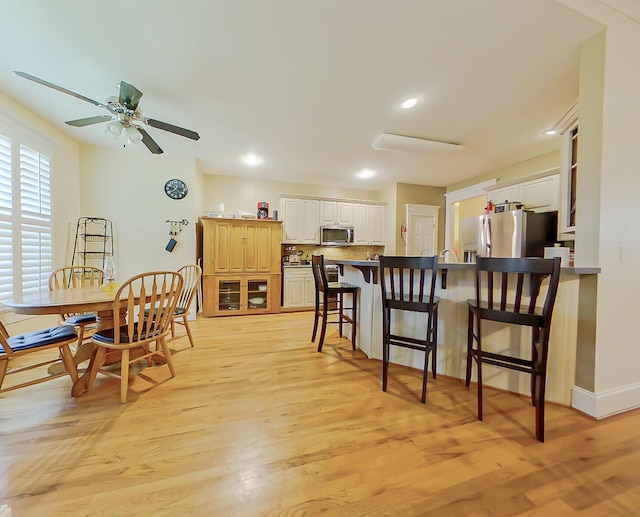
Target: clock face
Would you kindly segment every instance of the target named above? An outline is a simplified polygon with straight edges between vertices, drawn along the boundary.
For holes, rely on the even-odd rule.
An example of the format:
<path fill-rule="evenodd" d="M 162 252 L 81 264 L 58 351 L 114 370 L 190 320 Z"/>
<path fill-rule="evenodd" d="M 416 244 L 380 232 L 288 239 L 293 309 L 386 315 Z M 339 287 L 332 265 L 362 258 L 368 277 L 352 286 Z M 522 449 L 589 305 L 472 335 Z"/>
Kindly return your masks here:
<path fill-rule="evenodd" d="M 164 187 L 166 195 L 173 199 L 183 199 L 187 194 L 188 190 L 186 185 L 184 181 L 177 179 L 171 179 L 166 182 Z"/>

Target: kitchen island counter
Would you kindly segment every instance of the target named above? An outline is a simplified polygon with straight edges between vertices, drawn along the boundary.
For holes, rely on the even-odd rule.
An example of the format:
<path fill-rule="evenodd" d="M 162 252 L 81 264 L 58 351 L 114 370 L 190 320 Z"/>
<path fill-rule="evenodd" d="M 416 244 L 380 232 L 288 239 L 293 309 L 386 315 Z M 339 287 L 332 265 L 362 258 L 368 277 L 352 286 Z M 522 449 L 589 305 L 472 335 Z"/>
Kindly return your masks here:
<path fill-rule="evenodd" d="M 570 406 L 575 377 L 581 285 L 585 282 L 592 283 L 601 269 L 596 267 L 570 267 L 561 269 L 560 286 L 553 315 L 547 383 L 547 400 Z M 438 267 L 440 271 L 436 286 L 436 295 L 440 298 L 438 332 L 437 373 L 464 379 L 466 362 L 467 330 L 468 307 L 466 301 L 475 297 L 475 263 L 440 263 Z M 382 303 L 378 278 L 379 260 L 355 260 L 325 259 L 325 263 L 340 265 L 340 280 L 360 286 L 360 309 L 357 338 L 357 345 L 369 358 L 382 360 Z M 499 343 L 513 343 L 512 350 L 520 350 L 523 357 L 528 354 L 530 346 L 530 330 L 513 328 L 502 324 L 488 322 L 483 326 L 487 350 Z M 486 385 L 529 395 L 530 378 L 517 372 L 488 366 L 484 376 Z M 422 370 L 424 358 L 422 352 L 392 347 L 391 361 Z M 400 316 L 393 322 L 420 336 L 426 323 L 417 313 L 407 313 Z"/>

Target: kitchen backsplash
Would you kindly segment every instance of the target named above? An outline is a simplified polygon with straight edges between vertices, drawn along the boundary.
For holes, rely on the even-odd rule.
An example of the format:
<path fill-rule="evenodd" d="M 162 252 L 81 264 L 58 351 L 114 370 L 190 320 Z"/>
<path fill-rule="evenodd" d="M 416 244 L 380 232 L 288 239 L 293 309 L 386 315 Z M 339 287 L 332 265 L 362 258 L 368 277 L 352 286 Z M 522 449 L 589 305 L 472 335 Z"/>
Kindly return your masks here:
<path fill-rule="evenodd" d="M 300 256 L 300 261 L 309 260 L 314 253 L 323 255 L 327 258 L 334 259 L 367 260 L 367 251 L 372 258 L 376 254 L 381 255 L 384 251 L 384 246 L 346 246 L 342 247 L 336 246 L 323 246 L 298 244 L 296 245 L 282 245 L 282 257 L 288 257 L 289 255 L 303 252 Z M 294 252 L 284 248 L 291 248 L 296 247 Z"/>

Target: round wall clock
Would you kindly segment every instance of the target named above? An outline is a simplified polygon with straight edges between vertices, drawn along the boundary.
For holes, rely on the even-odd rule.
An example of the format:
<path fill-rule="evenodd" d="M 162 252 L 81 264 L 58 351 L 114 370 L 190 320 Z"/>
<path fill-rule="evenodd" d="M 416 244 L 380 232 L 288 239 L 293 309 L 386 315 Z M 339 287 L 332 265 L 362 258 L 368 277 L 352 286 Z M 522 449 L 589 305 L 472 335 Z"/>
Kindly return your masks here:
<path fill-rule="evenodd" d="M 172 199 L 182 199 L 186 196 L 188 191 L 187 186 L 183 180 L 177 179 L 171 179 L 166 182 L 164 187 L 166 195 Z"/>

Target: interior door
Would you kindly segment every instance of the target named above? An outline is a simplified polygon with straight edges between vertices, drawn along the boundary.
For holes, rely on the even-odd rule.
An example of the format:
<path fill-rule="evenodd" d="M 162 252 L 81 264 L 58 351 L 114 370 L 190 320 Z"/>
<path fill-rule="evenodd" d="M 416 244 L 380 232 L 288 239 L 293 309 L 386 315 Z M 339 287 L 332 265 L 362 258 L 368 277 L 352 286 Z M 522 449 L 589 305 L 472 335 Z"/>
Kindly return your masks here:
<path fill-rule="evenodd" d="M 417 205 L 407 205 L 407 228 L 405 246 L 405 252 L 407 256 L 432 256 L 437 254 L 436 250 L 437 238 L 437 211 L 434 212 L 433 207 Z"/>

